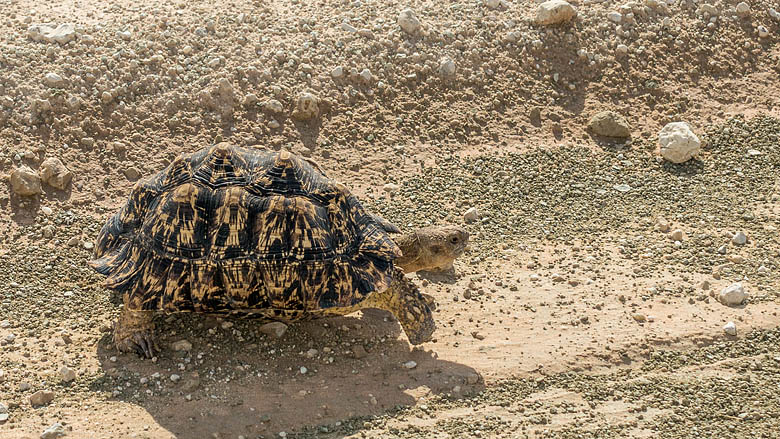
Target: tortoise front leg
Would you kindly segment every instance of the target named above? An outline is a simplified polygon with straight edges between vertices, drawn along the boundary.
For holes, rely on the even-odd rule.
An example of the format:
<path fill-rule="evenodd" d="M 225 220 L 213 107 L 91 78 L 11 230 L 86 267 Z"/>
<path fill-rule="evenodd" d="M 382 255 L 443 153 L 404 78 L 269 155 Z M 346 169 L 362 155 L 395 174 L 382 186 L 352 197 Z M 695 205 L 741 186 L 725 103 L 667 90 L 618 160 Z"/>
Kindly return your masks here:
<path fill-rule="evenodd" d="M 429 303 L 433 301 L 433 297 L 422 293 L 412 281 L 405 277 L 402 270 L 396 268 L 391 286 L 382 292 L 372 294 L 363 307 L 381 309 L 392 312 L 399 321 L 411 344 L 416 345 L 430 341 L 435 330 L 435 325 Z"/>
<path fill-rule="evenodd" d="M 152 359 L 159 350 L 154 339 L 154 328 L 153 317 L 154 313 L 151 311 L 132 311 L 125 305 L 120 315 L 119 319 L 115 322 L 113 332 L 113 342 L 117 349 L 122 352 L 134 352 L 143 357 Z"/>

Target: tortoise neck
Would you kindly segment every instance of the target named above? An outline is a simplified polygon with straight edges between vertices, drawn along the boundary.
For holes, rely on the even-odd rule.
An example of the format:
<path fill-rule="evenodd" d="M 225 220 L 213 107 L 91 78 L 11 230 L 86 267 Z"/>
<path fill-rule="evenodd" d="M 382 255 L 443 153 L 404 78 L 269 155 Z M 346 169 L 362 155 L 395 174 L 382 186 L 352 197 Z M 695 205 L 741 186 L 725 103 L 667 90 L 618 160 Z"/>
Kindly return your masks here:
<path fill-rule="evenodd" d="M 420 246 L 419 237 L 415 231 L 410 233 L 404 234 L 394 240 L 401 250 L 403 255 L 394 261 L 396 266 L 400 268 L 406 273 L 411 273 L 420 270 L 422 267 L 418 265 Z"/>

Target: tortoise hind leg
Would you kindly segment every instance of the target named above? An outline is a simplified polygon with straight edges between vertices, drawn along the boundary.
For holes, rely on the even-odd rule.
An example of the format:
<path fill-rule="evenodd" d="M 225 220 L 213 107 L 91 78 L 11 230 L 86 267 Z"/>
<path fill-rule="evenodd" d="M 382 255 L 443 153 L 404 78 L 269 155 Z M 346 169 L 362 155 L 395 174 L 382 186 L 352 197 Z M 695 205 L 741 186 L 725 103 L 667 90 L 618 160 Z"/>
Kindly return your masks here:
<path fill-rule="evenodd" d="M 153 312 L 149 311 L 131 311 L 125 306 L 122 310 L 119 319 L 115 322 L 113 332 L 113 342 L 117 349 L 122 352 L 134 352 L 143 357 L 152 359 L 159 350 L 154 339 L 154 333 Z"/>
<path fill-rule="evenodd" d="M 417 286 L 410 280 L 405 277 L 402 270 L 397 269 L 394 274 L 394 280 L 390 287 L 379 293 L 373 293 L 369 299 L 364 303 L 363 308 L 379 308 L 393 313 L 399 321 L 411 344 L 417 345 L 431 340 L 435 327 L 431 310 L 428 304 L 433 297 L 421 294 Z"/>

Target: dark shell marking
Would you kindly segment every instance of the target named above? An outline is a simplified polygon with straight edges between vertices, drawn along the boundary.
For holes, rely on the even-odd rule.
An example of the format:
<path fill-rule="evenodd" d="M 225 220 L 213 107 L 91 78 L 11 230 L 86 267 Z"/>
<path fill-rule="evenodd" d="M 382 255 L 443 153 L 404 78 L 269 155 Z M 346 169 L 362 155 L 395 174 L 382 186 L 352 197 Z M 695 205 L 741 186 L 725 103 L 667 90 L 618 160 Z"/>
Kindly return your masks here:
<path fill-rule="evenodd" d="M 269 317 L 304 318 L 334 308 L 353 308 L 373 292 L 385 290 L 391 283 L 394 270 L 393 260 L 400 256 L 400 250 L 378 223 L 342 185 L 325 177 L 305 161 L 287 152 L 276 153 L 250 150 L 221 144 L 178 158 L 159 174 L 136 184 L 127 202 L 103 227 L 98 238 L 92 267 L 107 276 L 106 285 L 122 293 L 129 310 L 160 310 L 169 312 L 240 313 Z"/>

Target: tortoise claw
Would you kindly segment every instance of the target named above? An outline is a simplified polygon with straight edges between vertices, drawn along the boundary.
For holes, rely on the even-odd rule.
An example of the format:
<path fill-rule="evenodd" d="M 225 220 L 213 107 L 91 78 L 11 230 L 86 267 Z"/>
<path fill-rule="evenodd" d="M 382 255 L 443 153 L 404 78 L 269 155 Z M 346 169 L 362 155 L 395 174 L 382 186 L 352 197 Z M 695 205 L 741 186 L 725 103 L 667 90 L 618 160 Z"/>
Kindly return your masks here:
<path fill-rule="evenodd" d="M 424 301 L 429 307 L 431 311 L 435 311 L 436 309 L 436 302 L 435 297 L 429 294 L 424 293 L 420 293 Z"/>
<path fill-rule="evenodd" d="M 143 358 L 150 359 L 154 357 L 160 350 L 154 340 L 154 335 L 152 330 L 140 330 L 131 333 L 122 338 L 118 338 L 115 333 L 114 343 L 118 350 L 122 352 L 134 352 Z"/>

